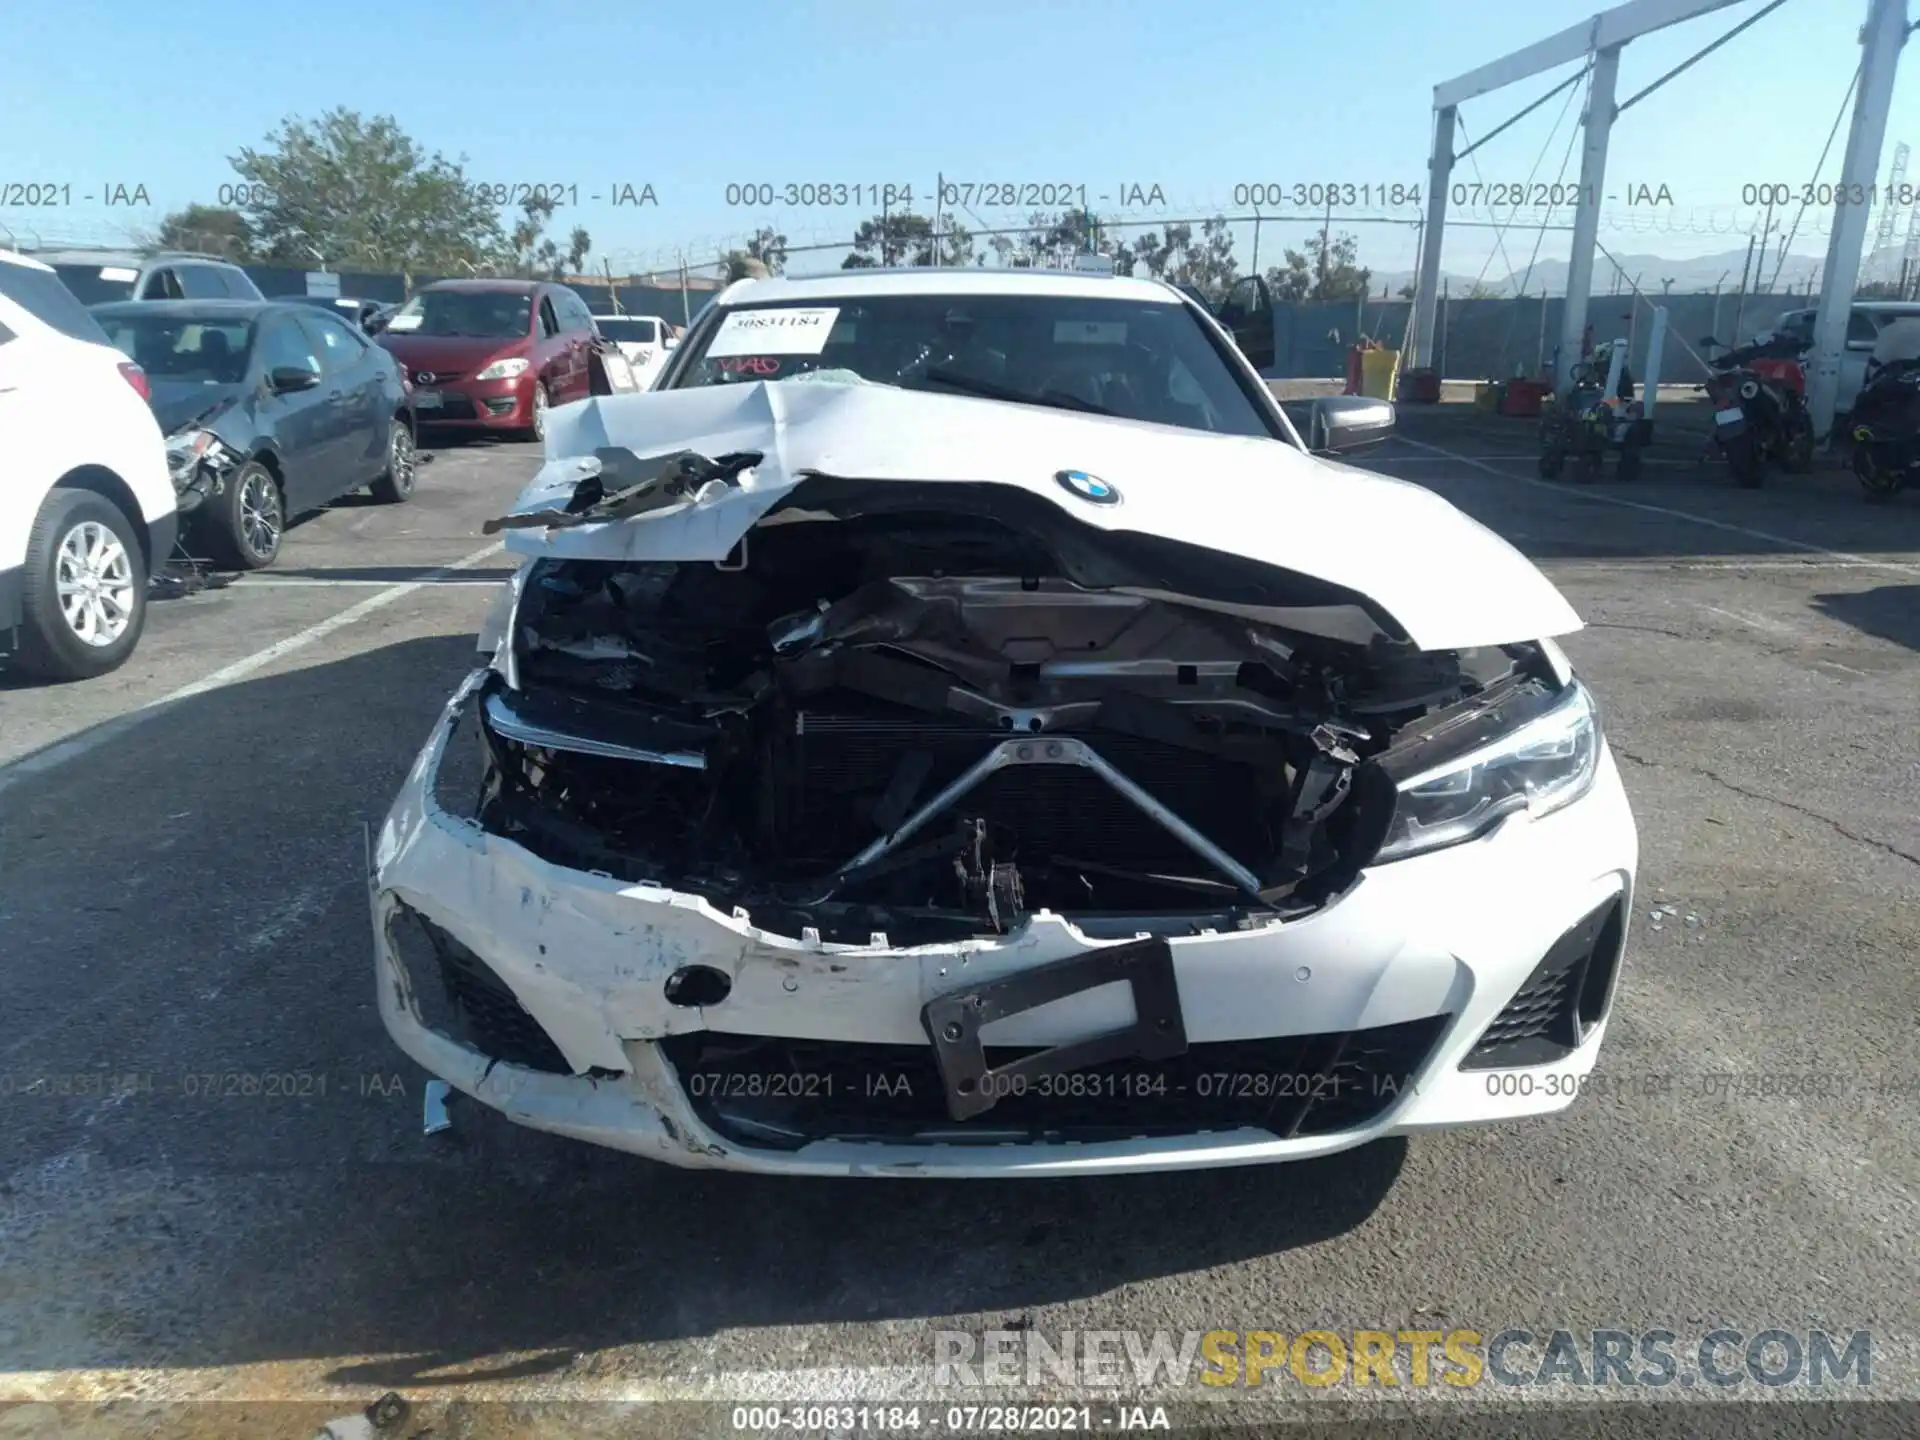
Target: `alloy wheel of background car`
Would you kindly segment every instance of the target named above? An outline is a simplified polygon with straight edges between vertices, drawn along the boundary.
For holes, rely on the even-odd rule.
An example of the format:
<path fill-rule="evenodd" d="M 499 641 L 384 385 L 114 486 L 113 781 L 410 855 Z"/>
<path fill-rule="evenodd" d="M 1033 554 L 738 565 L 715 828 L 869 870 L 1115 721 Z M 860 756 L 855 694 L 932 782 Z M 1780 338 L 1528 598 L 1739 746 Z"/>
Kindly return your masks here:
<path fill-rule="evenodd" d="M 56 489 L 50 493 L 29 533 L 17 663 L 31 673 L 54 679 L 77 679 L 103 674 L 116 668 L 132 653 L 144 626 L 148 572 L 131 524 L 111 502 L 89 491 Z"/>
<path fill-rule="evenodd" d="M 413 434 L 404 422 L 395 419 L 390 425 L 389 460 L 387 471 L 373 483 L 371 490 L 375 498 L 384 503 L 402 503 L 410 498 L 414 489 L 416 474 L 416 450 Z"/>
<path fill-rule="evenodd" d="M 534 440 L 544 441 L 547 417 L 550 402 L 544 383 L 537 383 L 532 399 L 532 414 L 531 435 Z"/>
<path fill-rule="evenodd" d="M 209 538 L 226 563 L 243 570 L 264 568 L 274 562 L 281 545 L 285 522 L 284 503 L 275 476 L 258 460 L 250 461 L 233 476 L 221 501 L 220 511 Z"/>

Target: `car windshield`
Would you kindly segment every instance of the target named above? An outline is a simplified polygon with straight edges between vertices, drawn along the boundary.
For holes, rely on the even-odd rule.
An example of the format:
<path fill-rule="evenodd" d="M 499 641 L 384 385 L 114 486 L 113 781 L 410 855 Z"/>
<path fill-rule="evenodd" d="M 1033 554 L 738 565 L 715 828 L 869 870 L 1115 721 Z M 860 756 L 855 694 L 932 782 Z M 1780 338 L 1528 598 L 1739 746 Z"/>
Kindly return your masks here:
<path fill-rule="evenodd" d="M 70 292 L 83 304 L 89 306 L 133 299 L 139 271 L 129 266 L 68 264 L 57 264 L 52 267 Z"/>
<path fill-rule="evenodd" d="M 194 317 L 175 314 L 107 314 L 97 316 L 113 345 L 141 366 L 150 377 L 224 385 L 240 383 L 245 377 L 254 328 L 251 319 Z"/>
<path fill-rule="evenodd" d="M 676 372 L 673 388 L 811 377 L 1010 401 L 1225 434 L 1271 437 L 1276 433 L 1193 315 L 1181 303 L 1047 294 L 970 296 L 912 294 L 729 309 L 706 327 Z"/>
<path fill-rule="evenodd" d="M 386 327 L 390 333 L 503 339 L 523 337 L 530 332 L 532 301 L 528 294 L 504 291 L 427 290 L 413 297 L 395 314 Z"/>
<path fill-rule="evenodd" d="M 611 340 L 635 343 L 656 343 L 658 339 L 658 321 L 649 318 L 629 317 L 595 316 L 595 324 L 601 335 Z"/>

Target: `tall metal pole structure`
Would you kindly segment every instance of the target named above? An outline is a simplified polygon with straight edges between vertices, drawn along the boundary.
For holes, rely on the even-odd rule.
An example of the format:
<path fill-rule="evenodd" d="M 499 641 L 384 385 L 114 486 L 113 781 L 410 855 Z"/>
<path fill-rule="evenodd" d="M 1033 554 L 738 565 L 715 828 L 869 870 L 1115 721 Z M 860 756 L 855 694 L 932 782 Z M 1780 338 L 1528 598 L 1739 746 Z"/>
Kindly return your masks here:
<path fill-rule="evenodd" d="M 1840 192 L 1824 270 L 1814 332 L 1812 364 L 1808 379 L 1808 402 L 1815 434 L 1823 437 L 1831 431 L 1837 398 L 1840 363 L 1870 212 L 1869 205 L 1844 203 L 1848 190 L 1869 191 L 1874 184 L 1889 113 L 1900 52 L 1908 34 L 1906 0 L 1869 0 L 1868 18 L 1859 35 L 1864 54 L 1839 187 Z"/>
<path fill-rule="evenodd" d="M 1563 334 L 1570 338 L 1562 354 L 1576 355 L 1584 327 L 1600 201 L 1604 199 L 1605 136 L 1617 111 L 1614 94 L 1620 48 L 1633 39 L 1738 4 L 1744 0 L 1631 0 L 1434 87 L 1434 146 L 1430 160 L 1426 237 L 1414 307 L 1421 363 L 1431 363 L 1434 313 L 1438 299 L 1444 221 L 1455 154 L 1453 140 L 1459 105 L 1525 78 L 1586 59 L 1593 68 L 1593 85 L 1589 95 L 1587 148 L 1583 154 L 1581 204 L 1577 209 Z M 1630 105 L 1680 73 L 1685 64 L 1670 71 L 1626 102 Z M 1562 364 L 1560 384 L 1569 383 L 1571 364 Z M 1701 55 L 1719 47 L 1730 36 L 1702 49 Z"/>
<path fill-rule="evenodd" d="M 1576 203 L 1562 330 L 1562 356 L 1577 358 L 1586 325 L 1600 206 L 1605 184 L 1606 162 L 1611 129 L 1616 114 L 1615 95 L 1621 48 L 1615 45 L 1594 55 L 1583 128 L 1580 186 Z M 1575 369 L 1571 360 L 1556 373 L 1556 388 L 1563 397 L 1572 387 Z"/>
<path fill-rule="evenodd" d="M 1413 310 L 1414 356 L 1410 357 L 1410 368 L 1437 364 L 1437 354 L 1434 343 L 1439 295 L 1441 249 L 1452 169 L 1457 110 L 1452 106 L 1436 108 L 1430 161 L 1427 214 L 1421 239 L 1420 265 Z"/>

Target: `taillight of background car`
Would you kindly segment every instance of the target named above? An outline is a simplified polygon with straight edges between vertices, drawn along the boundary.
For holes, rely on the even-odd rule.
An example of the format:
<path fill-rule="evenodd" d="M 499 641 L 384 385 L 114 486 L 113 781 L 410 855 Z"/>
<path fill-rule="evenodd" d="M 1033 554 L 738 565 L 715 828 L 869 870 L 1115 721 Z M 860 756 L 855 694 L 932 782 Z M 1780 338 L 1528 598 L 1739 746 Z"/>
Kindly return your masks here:
<path fill-rule="evenodd" d="M 140 397 L 144 401 L 150 402 L 152 397 L 151 385 L 142 367 L 132 362 L 123 362 L 118 365 L 119 371 Z"/>

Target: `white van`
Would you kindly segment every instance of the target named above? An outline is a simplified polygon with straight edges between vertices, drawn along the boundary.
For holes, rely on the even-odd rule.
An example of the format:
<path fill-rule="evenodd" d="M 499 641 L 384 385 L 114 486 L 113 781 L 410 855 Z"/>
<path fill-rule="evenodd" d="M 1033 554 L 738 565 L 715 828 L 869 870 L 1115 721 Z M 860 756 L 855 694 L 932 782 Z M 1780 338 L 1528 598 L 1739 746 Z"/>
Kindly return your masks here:
<path fill-rule="evenodd" d="M 1920 317 L 1920 303 L 1895 301 L 1857 301 L 1852 305 L 1842 357 L 1835 407 L 1838 412 L 1849 411 L 1864 382 L 1867 364 L 1881 331 L 1895 320 Z M 1778 336 L 1791 335 L 1802 345 L 1811 346 L 1817 310 L 1811 308 L 1786 312 L 1775 322 L 1771 334 Z"/>

